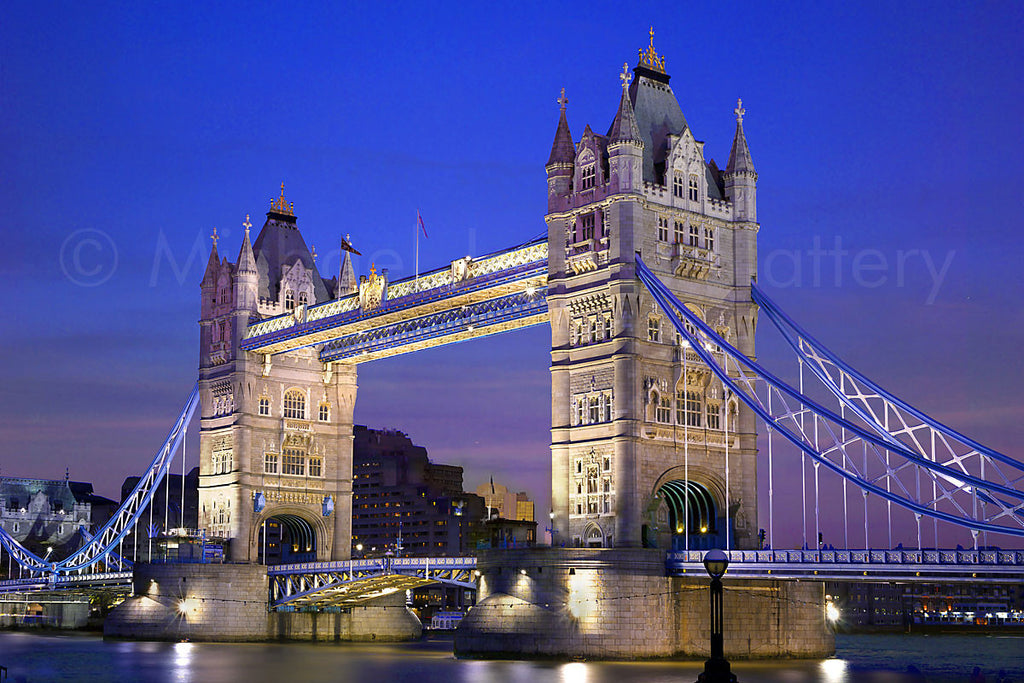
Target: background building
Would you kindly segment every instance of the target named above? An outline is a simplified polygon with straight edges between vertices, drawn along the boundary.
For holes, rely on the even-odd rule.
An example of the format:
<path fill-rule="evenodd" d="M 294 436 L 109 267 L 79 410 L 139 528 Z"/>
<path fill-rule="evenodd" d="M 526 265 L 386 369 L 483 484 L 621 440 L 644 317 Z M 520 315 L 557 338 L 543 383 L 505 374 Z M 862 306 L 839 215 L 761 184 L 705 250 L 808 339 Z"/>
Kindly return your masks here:
<path fill-rule="evenodd" d="M 127 559 L 147 560 L 150 556 L 151 547 L 153 557 L 159 557 L 164 544 L 157 542 L 173 530 L 185 529 L 192 533 L 198 531 L 199 485 L 199 468 L 195 467 L 184 476 L 184 488 L 181 474 L 168 474 L 165 479 L 154 491 L 151 504 L 142 510 L 137 528 L 123 539 L 121 555 Z M 133 476 L 125 479 L 121 487 L 121 502 L 126 501 L 139 481 L 139 477 Z M 153 544 L 148 543 L 152 534 Z"/>
<path fill-rule="evenodd" d="M 526 492 L 512 492 L 506 486 L 492 481 L 487 484 L 483 484 L 476 489 L 476 494 L 484 499 L 488 512 L 488 516 L 511 520 L 528 521 L 535 521 L 535 515 L 534 504 Z"/>
<path fill-rule="evenodd" d="M 353 475 L 352 540 L 354 557 L 379 555 L 389 550 L 405 556 L 454 556 L 466 554 L 471 548 L 471 528 L 484 518 L 484 502 L 479 496 L 462 491 L 462 467 L 431 463 L 424 448 L 413 444 L 407 435 L 397 430 L 377 430 L 358 425 L 354 429 L 353 452 Z"/>
<path fill-rule="evenodd" d="M 83 526 L 90 532 L 109 518 L 110 512 L 116 504 L 111 500 L 94 494 L 92 484 L 83 482 L 2 477 L 0 481 L 0 524 L 5 531 L 30 551 L 40 556 L 51 555 L 51 559 L 61 559 L 79 547 L 83 538 L 78 531 Z"/>

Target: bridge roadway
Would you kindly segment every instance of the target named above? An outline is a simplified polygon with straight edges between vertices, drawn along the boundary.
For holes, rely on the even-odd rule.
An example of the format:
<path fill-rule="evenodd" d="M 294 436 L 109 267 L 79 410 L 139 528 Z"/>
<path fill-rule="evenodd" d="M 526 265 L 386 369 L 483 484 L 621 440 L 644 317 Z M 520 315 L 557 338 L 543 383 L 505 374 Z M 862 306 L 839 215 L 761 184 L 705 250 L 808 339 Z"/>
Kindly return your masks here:
<path fill-rule="evenodd" d="M 741 550 L 727 551 L 730 561 L 727 574 L 728 578 L 795 580 L 885 582 L 962 582 L 1017 583 L 1024 581 L 1024 550 L 873 550 Z M 668 576 L 696 575 L 707 576 L 701 560 L 706 550 L 670 551 L 665 559 Z"/>
<path fill-rule="evenodd" d="M 468 257 L 454 261 L 448 267 L 428 272 L 418 277 L 388 283 L 385 276 L 376 274 L 362 282 L 358 293 L 310 307 L 300 306 L 289 313 L 260 321 L 248 327 L 240 348 L 270 356 L 322 343 L 320 361 L 354 364 L 548 322 L 546 294 L 548 246 L 545 239 L 476 259 Z"/>

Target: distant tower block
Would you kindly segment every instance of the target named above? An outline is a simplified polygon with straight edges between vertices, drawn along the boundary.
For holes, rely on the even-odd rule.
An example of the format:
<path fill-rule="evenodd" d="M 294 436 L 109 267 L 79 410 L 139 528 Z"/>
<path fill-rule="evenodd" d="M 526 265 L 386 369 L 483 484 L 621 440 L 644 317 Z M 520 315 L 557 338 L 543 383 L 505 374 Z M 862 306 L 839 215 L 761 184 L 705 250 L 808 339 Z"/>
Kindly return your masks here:
<path fill-rule="evenodd" d="M 723 394 L 722 386 L 691 350 L 687 355 L 672 326 L 634 275 L 634 256 L 637 252 L 672 290 L 718 332 L 747 355 L 753 355 L 756 310 L 749 297 L 749 283 L 756 275 L 756 175 L 743 131 L 743 106 L 736 107 L 736 133 L 726 171 L 705 158 L 704 143 L 695 138 L 670 87 L 664 59 L 655 52 L 652 40 L 632 72 L 624 65 L 618 110 L 606 135 L 596 134 L 589 125 L 575 144 L 568 125 L 565 92 L 558 100 L 561 111 L 548 165 L 549 306 L 552 332 L 552 496 L 555 545 L 597 547 L 669 546 L 699 548 L 725 546 L 727 506 L 731 547 L 748 549 L 756 544 L 756 430 L 753 414 Z M 729 488 L 726 494 L 726 449 L 728 445 Z"/>
<path fill-rule="evenodd" d="M 355 365 L 320 363 L 315 348 L 302 349 L 269 357 L 238 348 L 249 323 L 288 312 L 302 317 L 306 307 L 337 296 L 338 282 L 323 280 L 297 226 L 292 204 L 285 202 L 283 184 L 280 196 L 273 201 L 265 223 L 254 243 L 250 242 L 251 223 L 247 215 L 241 248 L 235 264 L 218 256 L 216 237 L 201 287 L 200 352 L 201 427 L 200 442 L 199 524 L 210 538 L 226 542 L 231 561 L 261 562 L 265 544 L 276 544 L 273 556 L 285 561 L 347 559 L 350 555 L 352 418 L 356 391 Z"/>

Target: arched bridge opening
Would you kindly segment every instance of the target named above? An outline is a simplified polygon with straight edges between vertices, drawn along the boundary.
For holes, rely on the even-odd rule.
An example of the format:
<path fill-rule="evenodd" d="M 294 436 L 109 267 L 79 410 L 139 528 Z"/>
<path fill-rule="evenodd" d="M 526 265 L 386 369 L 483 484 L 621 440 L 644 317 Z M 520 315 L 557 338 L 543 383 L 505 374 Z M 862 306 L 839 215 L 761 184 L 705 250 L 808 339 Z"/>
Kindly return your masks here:
<path fill-rule="evenodd" d="M 271 565 L 316 561 L 317 545 L 316 533 L 310 522 L 295 514 L 280 513 L 266 519 L 260 529 L 258 550 L 260 563 Z"/>
<path fill-rule="evenodd" d="M 704 549 L 720 547 L 719 536 L 724 534 L 723 521 L 719 519 L 717 506 L 714 497 L 706 486 L 694 481 L 670 480 L 661 485 L 657 491 L 667 510 L 672 550 L 695 549 Z"/>

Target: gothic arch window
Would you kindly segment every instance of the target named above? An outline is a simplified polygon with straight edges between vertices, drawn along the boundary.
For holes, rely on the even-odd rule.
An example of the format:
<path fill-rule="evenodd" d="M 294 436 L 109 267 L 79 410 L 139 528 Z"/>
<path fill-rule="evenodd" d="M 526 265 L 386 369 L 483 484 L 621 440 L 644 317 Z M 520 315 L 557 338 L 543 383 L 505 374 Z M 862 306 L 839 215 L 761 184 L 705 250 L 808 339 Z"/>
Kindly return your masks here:
<path fill-rule="evenodd" d="M 308 305 L 308 296 L 305 291 L 301 291 L 298 295 L 298 305 Z"/>
<path fill-rule="evenodd" d="M 689 246 L 696 247 L 698 246 L 699 238 L 699 226 L 695 224 L 691 224 L 689 227 L 689 237 L 688 242 Z"/>
<path fill-rule="evenodd" d="M 319 404 L 319 420 L 322 422 L 330 422 L 330 403 L 325 401 Z"/>
<path fill-rule="evenodd" d="M 661 340 L 660 329 L 660 318 L 651 315 L 648 320 L 648 340 L 654 342 L 658 342 Z"/>
<path fill-rule="evenodd" d="M 294 309 L 296 304 L 295 299 L 295 295 L 293 291 L 289 289 L 285 294 L 285 310 L 290 311 Z"/>
<path fill-rule="evenodd" d="M 284 396 L 284 417 L 288 419 L 305 419 L 306 412 L 305 407 L 305 394 L 299 389 L 289 389 Z"/>
<path fill-rule="evenodd" d="M 690 175 L 689 180 L 689 200 L 694 202 L 699 200 L 699 188 L 698 179 L 697 175 Z"/>
<path fill-rule="evenodd" d="M 715 235 L 714 228 L 710 226 L 705 226 L 705 242 L 706 248 L 710 251 L 714 251 Z"/>
<path fill-rule="evenodd" d="M 258 404 L 258 412 L 260 416 L 270 416 L 270 401 L 269 397 L 265 396 L 260 396 Z"/>
<path fill-rule="evenodd" d="M 684 196 L 683 192 L 684 184 L 683 175 L 679 173 L 673 174 L 673 196 L 676 197 L 681 198 Z"/>
<path fill-rule="evenodd" d="M 702 410 L 701 393 L 691 388 L 684 390 L 677 391 L 677 423 L 689 427 L 701 427 Z"/>
<path fill-rule="evenodd" d="M 585 190 L 593 188 L 595 186 L 596 178 L 596 164 L 590 164 L 583 167 L 581 171 L 581 190 Z"/>

